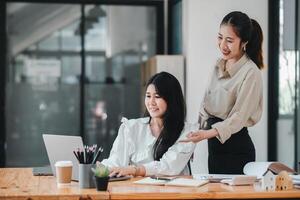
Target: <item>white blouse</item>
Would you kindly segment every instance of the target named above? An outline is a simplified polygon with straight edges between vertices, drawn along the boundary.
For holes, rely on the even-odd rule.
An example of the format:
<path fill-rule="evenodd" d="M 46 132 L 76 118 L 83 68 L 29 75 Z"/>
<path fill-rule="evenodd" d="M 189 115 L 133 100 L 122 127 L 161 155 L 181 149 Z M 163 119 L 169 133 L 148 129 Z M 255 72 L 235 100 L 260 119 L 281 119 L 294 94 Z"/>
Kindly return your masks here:
<path fill-rule="evenodd" d="M 195 144 L 191 142 L 185 143 L 177 142 L 181 139 L 185 139 L 187 134 L 198 129 L 199 125 L 194 123 L 194 125 L 186 123 L 184 128 L 179 138 L 168 150 L 159 161 L 154 161 L 153 156 L 153 149 L 156 139 L 151 132 L 149 124 L 149 117 L 136 119 L 126 120 L 120 125 L 118 135 L 114 142 L 109 158 L 103 160 L 101 163 L 109 167 L 124 167 L 130 165 L 143 165 L 146 170 L 146 176 L 155 175 L 176 175 L 189 174 L 187 164 L 195 148 Z"/>

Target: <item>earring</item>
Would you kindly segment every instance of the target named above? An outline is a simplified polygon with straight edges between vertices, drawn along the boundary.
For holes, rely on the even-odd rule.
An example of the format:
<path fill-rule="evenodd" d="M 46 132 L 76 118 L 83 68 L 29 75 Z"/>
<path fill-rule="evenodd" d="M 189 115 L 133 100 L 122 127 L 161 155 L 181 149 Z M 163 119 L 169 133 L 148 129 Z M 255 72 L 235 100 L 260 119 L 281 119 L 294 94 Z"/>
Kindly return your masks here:
<path fill-rule="evenodd" d="M 246 45 L 244 45 L 243 48 L 244 52 L 246 52 Z"/>

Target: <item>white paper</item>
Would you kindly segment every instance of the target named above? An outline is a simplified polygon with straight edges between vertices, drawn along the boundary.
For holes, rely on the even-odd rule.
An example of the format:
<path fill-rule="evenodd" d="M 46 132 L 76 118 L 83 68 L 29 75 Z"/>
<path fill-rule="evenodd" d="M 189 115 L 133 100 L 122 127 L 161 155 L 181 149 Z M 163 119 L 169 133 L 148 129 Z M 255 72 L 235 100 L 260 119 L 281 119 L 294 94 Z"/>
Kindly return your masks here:
<path fill-rule="evenodd" d="M 293 180 L 299 180 L 300 182 L 300 174 L 296 174 L 298 175 L 290 175 L 290 178 L 291 176 Z"/>
<path fill-rule="evenodd" d="M 135 183 L 138 184 L 142 184 L 157 185 L 165 185 L 165 183 L 169 182 L 165 180 L 161 180 L 153 179 L 149 177 L 146 178 L 142 179 L 141 179 L 137 181 L 133 182 Z"/>

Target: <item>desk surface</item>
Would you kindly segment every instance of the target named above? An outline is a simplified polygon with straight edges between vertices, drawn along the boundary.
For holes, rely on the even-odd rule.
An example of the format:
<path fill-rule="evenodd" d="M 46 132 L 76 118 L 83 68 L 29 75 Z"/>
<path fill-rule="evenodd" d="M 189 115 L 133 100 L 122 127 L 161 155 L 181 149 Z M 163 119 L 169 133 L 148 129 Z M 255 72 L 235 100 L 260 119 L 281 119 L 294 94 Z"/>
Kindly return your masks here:
<path fill-rule="evenodd" d="M 232 186 L 216 183 L 212 183 L 199 187 L 185 187 L 163 186 L 155 186 L 139 185 L 131 183 L 137 179 L 137 178 L 126 181 L 113 182 L 109 183 L 108 190 L 107 192 L 97 192 L 96 189 L 79 189 L 77 182 L 72 182 L 71 186 L 63 188 L 58 188 L 54 177 L 50 176 L 32 176 L 32 168 L 0 168 L 0 199 L 41 199 L 50 200 L 62 199 L 66 200 L 70 199 L 75 200 L 82 200 L 87 199 L 91 200 L 106 199 L 247 199 L 270 198 L 280 198 L 284 199 L 289 198 L 300 198 L 300 190 L 296 189 L 288 191 L 280 191 L 268 192 L 260 189 L 259 185 L 249 186 Z"/>
<path fill-rule="evenodd" d="M 70 186 L 66 186 L 63 188 L 58 188 L 57 186 L 55 177 L 51 176 L 32 176 L 32 168 L 0 168 L 0 199 L 41 199 L 45 200 L 68 199 L 93 199 L 109 199 L 109 192 L 99 192 L 94 189 L 79 189 L 77 182 L 72 182 Z"/>
<path fill-rule="evenodd" d="M 149 186 L 134 184 L 132 183 L 136 178 L 130 181 L 124 182 L 117 182 L 109 184 L 109 191 L 111 199 L 252 199 L 267 198 L 271 199 L 276 198 L 280 198 L 284 199 L 289 198 L 300 198 L 300 189 L 295 189 L 287 191 L 265 191 L 261 189 L 259 184 L 252 186 L 231 186 L 219 183 L 211 183 L 204 185 L 200 187 L 186 187 L 164 186 Z"/>

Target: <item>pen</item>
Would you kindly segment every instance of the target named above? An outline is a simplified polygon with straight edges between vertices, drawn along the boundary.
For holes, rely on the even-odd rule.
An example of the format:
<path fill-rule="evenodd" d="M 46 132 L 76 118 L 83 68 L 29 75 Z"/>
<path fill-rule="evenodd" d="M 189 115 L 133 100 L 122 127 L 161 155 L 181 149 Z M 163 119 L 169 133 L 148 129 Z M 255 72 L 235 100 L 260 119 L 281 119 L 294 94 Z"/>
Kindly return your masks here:
<path fill-rule="evenodd" d="M 97 150 L 96 152 L 97 148 L 97 144 L 93 146 L 93 152 L 92 159 L 91 163 L 93 163 L 94 157 L 96 156 Z"/>
<path fill-rule="evenodd" d="M 100 146 L 95 156 L 94 157 L 93 162 L 92 160 L 92 164 L 96 164 L 95 163 L 100 155 L 103 151 L 103 148 L 101 147 Z"/>
<path fill-rule="evenodd" d="M 86 165 L 87 161 L 87 156 L 86 145 L 85 145 L 83 150 L 84 158 L 84 162 Z"/>
<path fill-rule="evenodd" d="M 73 153 L 79 162 L 79 160 L 80 160 L 78 156 L 74 150 Z"/>
<path fill-rule="evenodd" d="M 173 177 L 168 177 L 170 178 L 166 177 L 162 177 L 154 176 L 150 176 L 151 179 L 159 180 L 163 180 L 170 181 L 173 179 L 175 178 Z"/>
<path fill-rule="evenodd" d="M 84 163 L 84 151 L 82 150 L 80 150 L 81 162 L 83 165 Z"/>

